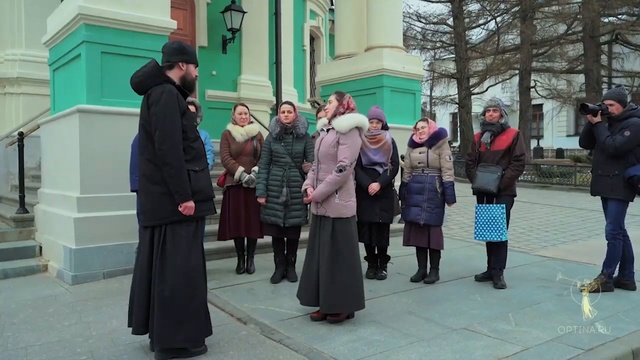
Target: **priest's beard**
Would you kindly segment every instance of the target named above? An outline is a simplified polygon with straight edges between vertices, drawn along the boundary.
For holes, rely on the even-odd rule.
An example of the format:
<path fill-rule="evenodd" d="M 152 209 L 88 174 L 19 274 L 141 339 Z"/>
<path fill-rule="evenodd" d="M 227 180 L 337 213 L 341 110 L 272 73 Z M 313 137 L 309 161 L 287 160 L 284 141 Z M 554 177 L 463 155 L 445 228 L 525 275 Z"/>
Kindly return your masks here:
<path fill-rule="evenodd" d="M 196 77 L 192 77 L 186 73 L 179 79 L 179 84 L 184 90 L 190 94 L 194 93 L 196 89 L 197 79 Z"/>

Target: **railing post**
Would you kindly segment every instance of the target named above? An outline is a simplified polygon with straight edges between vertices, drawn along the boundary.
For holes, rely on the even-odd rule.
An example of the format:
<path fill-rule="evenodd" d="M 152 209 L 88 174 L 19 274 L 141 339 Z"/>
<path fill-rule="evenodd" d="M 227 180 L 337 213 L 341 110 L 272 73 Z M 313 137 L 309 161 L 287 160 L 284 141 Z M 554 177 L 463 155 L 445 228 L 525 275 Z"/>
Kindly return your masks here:
<path fill-rule="evenodd" d="M 25 175 L 24 152 L 24 139 L 25 135 L 23 131 L 19 131 L 17 140 L 18 156 L 18 188 L 19 206 L 17 210 L 16 209 L 16 214 L 30 214 L 26 207 L 25 200 Z"/>

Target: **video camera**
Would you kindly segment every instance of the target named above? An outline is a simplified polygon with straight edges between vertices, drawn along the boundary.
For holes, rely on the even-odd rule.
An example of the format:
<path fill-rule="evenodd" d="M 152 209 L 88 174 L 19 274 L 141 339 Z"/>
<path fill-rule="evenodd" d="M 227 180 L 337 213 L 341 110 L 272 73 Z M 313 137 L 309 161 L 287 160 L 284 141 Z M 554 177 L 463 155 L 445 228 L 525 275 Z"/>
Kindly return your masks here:
<path fill-rule="evenodd" d="M 592 104 L 588 103 L 581 103 L 579 106 L 579 110 L 580 114 L 584 115 L 588 115 L 597 116 L 599 112 L 601 116 L 605 116 L 610 114 L 607 106 L 603 103 Z"/>

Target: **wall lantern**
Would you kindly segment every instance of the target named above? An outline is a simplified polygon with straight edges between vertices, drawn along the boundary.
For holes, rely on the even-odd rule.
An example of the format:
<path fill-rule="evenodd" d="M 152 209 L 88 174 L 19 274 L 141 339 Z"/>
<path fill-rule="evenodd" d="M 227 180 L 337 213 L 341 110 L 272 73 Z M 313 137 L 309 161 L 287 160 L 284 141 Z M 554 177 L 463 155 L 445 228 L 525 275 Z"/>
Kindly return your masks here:
<path fill-rule="evenodd" d="M 222 35 L 222 53 L 227 55 L 227 46 L 235 41 L 236 35 L 241 29 L 244 17 L 247 12 L 240 5 L 236 4 L 236 0 L 231 0 L 231 3 L 228 5 L 220 12 L 223 16 L 223 17 L 227 31 L 232 35 L 229 39 L 226 35 Z"/>

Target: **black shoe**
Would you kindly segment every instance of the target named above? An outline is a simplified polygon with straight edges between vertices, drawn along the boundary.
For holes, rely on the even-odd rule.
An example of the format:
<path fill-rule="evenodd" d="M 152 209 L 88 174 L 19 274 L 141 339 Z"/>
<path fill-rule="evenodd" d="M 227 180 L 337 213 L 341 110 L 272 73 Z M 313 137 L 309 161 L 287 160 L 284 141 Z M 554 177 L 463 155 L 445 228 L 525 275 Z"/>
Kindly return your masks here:
<path fill-rule="evenodd" d="M 410 281 L 415 283 L 420 282 L 424 280 L 428 274 L 427 270 L 425 269 L 421 269 L 419 268 L 415 274 L 410 278 Z"/>
<path fill-rule="evenodd" d="M 155 352 L 154 359 L 157 360 L 161 360 L 191 358 L 205 354 L 208 350 L 207 345 L 201 346 L 203 347 L 186 349 L 187 348 L 179 349 L 159 349 Z"/>
<path fill-rule="evenodd" d="M 296 258 L 297 258 L 296 254 L 287 254 L 286 259 L 286 277 L 288 281 L 293 283 L 298 281 L 298 276 L 296 272 Z"/>
<path fill-rule="evenodd" d="M 416 273 L 410 278 L 410 281 L 415 283 L 420 282 L 424 280 L 428 274 L 427 270 L 428 254 L 428 250 L 425 248 L 420 248 L 416 247 L 416 254 L 418 265 L 418 269 Z"/>
<path fill-rule="evenodd" d="M 613 287 L 621 289 L 631 291 L 636 291 L 637 289 L 637 285 L 634 279 L 629 279 L 631 280 L 619 278 L 621 276 L 617 276 L 613 278 Z"/>
<path fill-rule="evenodd" d="M 286 273 L 286 267 L 285 258 L 281 256 L 274 256 L 275 270 L 270 280 L 271 284 L 277 284 L 281 282 L 284 278 Z"/>
<path fill-rule="evenodd" d="M 615 288 L 614 286 L 613 279 L 608 278 L 605 274 L 601 274 L 590 282 L 579 286 L 579 291 L 585 291 L 589 293 L 597 293 L 610 292 L 614 292 Z"/>
<path fill-rule="evenodd" d="M 368 279 L 376 279 L 377 275 L 378 261 L 377 256 L 373 255 L 374 256 L 365 256 L 364 258 L 368 265 L 365 274 L 365 278 Z"/>
<path fill-rule="evenodd" d="M 387 279 L 388 274 L 387 270 L 387 266 L 390 260 L 390 256 L 388 255 L 382 255 L 380 256 L 379 257 L 379 264 L 376 273 L 376 277 L 374 277 L 378 280 L 383 280 Z"/>
<path fill-rule="evenodd" d="M 493 278 L 491 275 L 490 271 L 485 271 L 485 272 L 478 274 L 474 276 L 474 280 L 477 282 L 489 282 L 493 280 Z"/>
<path fill-rule="evenodd" d="M 496 289 L 506 289 L 507 287 L 507 285 L 502 274 L 498 275 L 497 275 L 492 278 L 493 286 Z"/>
<path fill-rule="evenodd" d="M 245 272 L 245 258 L 244 254 L 238 254 L 237 257 L 237 263 L 236 268 L 235 270 L 236 274 L 244 274 Z"/>
<path fill-rule="evenodd" d="M 440 280 L 439 273 L 439 269 L 437 269 L 431 268 L 428 274 L 424 280 L 422 281 L 426 284 L 433 284 Z"/>

